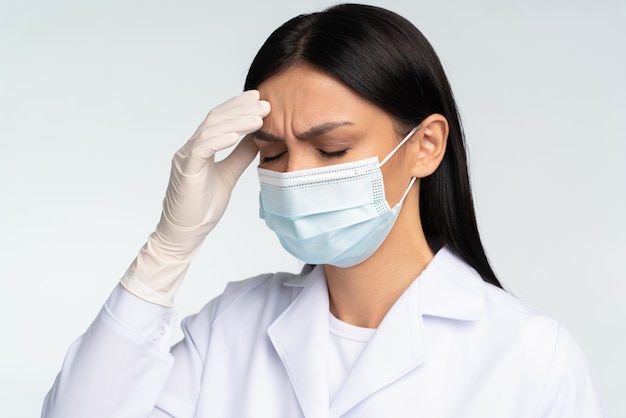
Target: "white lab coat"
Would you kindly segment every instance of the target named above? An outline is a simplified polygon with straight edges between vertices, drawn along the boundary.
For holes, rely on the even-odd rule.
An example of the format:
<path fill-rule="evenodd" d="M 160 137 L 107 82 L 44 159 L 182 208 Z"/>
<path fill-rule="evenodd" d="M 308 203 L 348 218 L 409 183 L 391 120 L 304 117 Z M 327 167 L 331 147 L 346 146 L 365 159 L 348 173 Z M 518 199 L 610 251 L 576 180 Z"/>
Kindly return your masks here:
<path fill-rule="evenodd" d="M 486 283 L 467 265 L 444 247 L 391 308 L 330 404 L 328 375 L 329 313 L 327 288 L 323 268 L 306 266 L 301 274 L 269 274 L 230 284 L 222 295 L 209 303 L 200 313 L 183 321 L 184 340 L 168 352 L 174 310 L 144 302 L 118 287 L 87 332 L 71 346 L 61 371 L 44 404 L 44 418 L 148 417 L 351 417 L 500 418 L 523 417 L 604 417 L 604 413 L 582 353 L 566 328 L 551 318 L 536 313 L 508 293 Z"/>

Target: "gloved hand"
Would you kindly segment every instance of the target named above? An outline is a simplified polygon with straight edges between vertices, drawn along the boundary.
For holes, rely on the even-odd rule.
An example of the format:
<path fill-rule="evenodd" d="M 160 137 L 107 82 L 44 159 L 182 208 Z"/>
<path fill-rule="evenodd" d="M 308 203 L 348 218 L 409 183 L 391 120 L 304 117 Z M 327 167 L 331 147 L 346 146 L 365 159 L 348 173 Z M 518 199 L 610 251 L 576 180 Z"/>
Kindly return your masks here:
<path fill-rule="evenodd" d="M 169 182 L 164 200 L 160 221 L 121 280 L 123 286 L 136 295 L 146 300 L 167 306 L 172 305 L 174 295 L 180 285 L 192 259 L 199 249 L 204 239 L 217 223 L 225 211 L 233 188 L 240 175 L 255 157 L 259 149 L 247 135 L 229 156 L 219 162 L 214 161 L 214 153 L 235 144 L 241 136 L 254 132 L 262 126 L 262 118 L 270 114 L 269 102 L 259 100 L 259 91 L 249 90 L 212 109 L 190 140 L 174 155 Z"/>

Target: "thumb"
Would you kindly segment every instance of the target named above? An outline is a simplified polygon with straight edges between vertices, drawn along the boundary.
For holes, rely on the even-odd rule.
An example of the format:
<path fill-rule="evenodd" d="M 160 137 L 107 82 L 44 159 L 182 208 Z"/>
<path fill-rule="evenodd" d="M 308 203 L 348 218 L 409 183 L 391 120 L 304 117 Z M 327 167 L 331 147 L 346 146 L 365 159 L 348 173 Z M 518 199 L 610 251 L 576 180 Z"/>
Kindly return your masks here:
<path fill-rule="evenodd" d="M 224 179 L 232 187 L 246 168 L 247 168 L 254 159 L 258 152 L 258 148 L 251 138 L 251 135 L 246 135 L 244 138 L 226 158 L 218 163 Z"/>

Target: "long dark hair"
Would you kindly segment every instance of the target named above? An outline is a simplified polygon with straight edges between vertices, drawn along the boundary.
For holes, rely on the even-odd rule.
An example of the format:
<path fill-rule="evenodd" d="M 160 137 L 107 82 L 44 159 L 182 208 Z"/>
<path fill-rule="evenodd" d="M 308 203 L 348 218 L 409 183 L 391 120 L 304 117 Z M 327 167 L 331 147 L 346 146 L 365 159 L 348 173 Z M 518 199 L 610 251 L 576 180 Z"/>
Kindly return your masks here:
<path fill-rule="evenodd" d="M 429 245 L 436 252 L 444 245 L 451 249 L 475 269 L 487 283 L 502 287 L 495 275 L 484 252 L 477 226 L 469 179 L 463 130 L 450 86 L 441 64 L 431 45 L 419 30 L 406 19 L 390 11 L 378 7 L 353 4 L 343 4 L 329 8 L 324 11 L 298 16 L 288 21 L 272 33 L 260 49 L 252 63 L 245 82 L 245 90 L 257 88 L 262 82 L 291 66 L 300 63 L 311 65 L 339 79 L 363 97 L 387 112 L 403 125 L 414 126 L 433 113 L 439 113 L 447 118 L 449 125 L 447 148 L 441 164 L 433 174 L 421 180 L 420 191 L 420 212 L 423 230 Z"/>

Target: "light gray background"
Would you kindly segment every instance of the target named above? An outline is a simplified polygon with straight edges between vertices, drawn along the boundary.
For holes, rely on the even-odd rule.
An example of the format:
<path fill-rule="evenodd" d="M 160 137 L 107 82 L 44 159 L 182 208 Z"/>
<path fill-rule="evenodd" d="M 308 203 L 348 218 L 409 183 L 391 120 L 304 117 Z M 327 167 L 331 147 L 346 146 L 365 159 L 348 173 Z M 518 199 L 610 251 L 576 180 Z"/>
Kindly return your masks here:
<path fill-rule="evenodd" d="M 275 27 L 296 14 L 320 9 L 330 4 L 324 1 L 121 1 L 93 2 L 62 0 L 53 1 L 0 1 L 0 276 L 1 280 L 0 411 L 11 418 L 38 416 L 43 397 L 51 385 L 70 343 L 85 329 L 158 220 L 172 155 L 194 131 L 209 109 L 240 91 L 248 66 L 261 43 Z M 481 233 L 495 270 L 510 291 L 567 324 L 582 345 L 613 417 L 626 416 L 623 381 L 625 344 L 624 216 L 626 212 L 624 127 L 626 90 L 626 1 L 445 1 L 387 0 L 384 5 L 412 20 L 430 39 L 446 67 L 463 116 L 470 150 L 471 172 Z M 177 300 L 181 317 L 193 313 L 222 290 L 225 282 L 268 271 L 299 268 L 258 218 L 256 173 L 251 166 L 237 186 L 228 212 L 195 261 Z"/>

